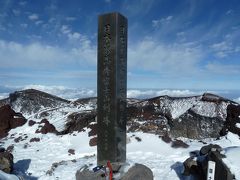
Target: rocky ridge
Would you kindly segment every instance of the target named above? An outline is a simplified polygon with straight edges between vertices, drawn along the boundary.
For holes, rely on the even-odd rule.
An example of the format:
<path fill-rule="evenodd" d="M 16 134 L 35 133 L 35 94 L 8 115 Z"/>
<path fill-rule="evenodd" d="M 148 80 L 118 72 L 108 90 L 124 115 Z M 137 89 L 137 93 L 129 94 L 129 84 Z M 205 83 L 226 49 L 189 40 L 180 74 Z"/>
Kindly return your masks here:
<path fill-rule="evenodd" d="M 238 133 L 238 129 L 236 129 L 235 124 L 239 122 L 235 120 L 229 115 L 233 112 L 237 116 L 240 110 L 232 107 L 240 107 L 237 103 L 219 96 L 212 94 L 206 93 L 200 96 L 184 97 L 178 97 L 162 96 L 144 100 L 132 99 L 128 99 L 127 118 L 128 132 L 140 131 L 157 134 L 163 137 L 167 135 L 173 137 L 171 138 L 183 137 L 194 139 L 215 138 L 229 130 Z M 33 89 L 28 90 L 18 91 L 10 94 L 9 98 L 0 101 L 0 105 L 8 104 L 17 112 L 21 112 L 28 120 L 32 120 L 39 122 L 43 119 L 47 119 L 56 129 L 61 134 L 71 133 L 75 131 L 83 131 L 85 127 L 92 129 L 90 136 L 96 135 L 96 108 L 97 98 L 91 98 L 79 99 L 75 101 L 70 101 Z"/>

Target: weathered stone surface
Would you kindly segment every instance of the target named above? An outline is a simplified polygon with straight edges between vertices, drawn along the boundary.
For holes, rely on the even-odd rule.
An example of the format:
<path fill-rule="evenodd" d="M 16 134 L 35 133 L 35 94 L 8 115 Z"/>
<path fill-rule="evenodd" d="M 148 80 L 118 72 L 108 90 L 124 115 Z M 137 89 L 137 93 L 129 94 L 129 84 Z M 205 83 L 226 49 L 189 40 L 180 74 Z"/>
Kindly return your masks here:
<path fill-rule="evenodd" d="M 0 138 L 2 138 L 8 135 L 8 132 L 12 129 L 21 126 L 25 124 L 27 120 L 19 113 L 17 113 L 9 106 L 11 105 L 5 105 L 0 107 Z"/>
<path fill-rule="evenodd" d="M 224 122 L 224 127 L 221 132 L 221 135 L 226 135 L 229 130 L 231 132 L 237 134 L 240 136 L 240 127 L 239 129 L 236 125 L 236 123 L 240 123 L 240 105 L 238 105 L 230 104 L 229 106 L 228 104 L 227 111 L 227 116 L 225 124 Z"/>
<path fill-rule="evenodd" d="M 208 117 L 202 116 L 190 109 L 185 113 L 178 118 L 172 121 L 172 125 L 171 129 L 170 134 L 175 137 L 186 137 L 192 139 L 193 139 L 215 138 L 220 136 L 220 132 L 224 125 L 224 121 L 221 119 L 217 117 Z"/>
<path fill-rule="evenodd" d="M 98 141 L 97 137 L 94 137 L 90 139 L 89 144 L 91 146 L 97 146 L 97 139 Z"/>
<path fill-rule="evenodd" d="M 39 126 L 39 130 L 38 128 L 35 133 L 47 134 L 48 133 L 53 133 L 57 134 L 58 133 L 54 125 L 50 124 L 48 120 L 44 119 L 42 120 L 41 121 Z M 44 124 L 43 126 L 40 124 Z"/>
<path fill-rule="evenodd" d="M 10 152 L 4 151 L 5 152 L 0 152 L 0 170 L 4 171 L 6 173 L 11 173 L 13 169 L 13 156 Z"/>
<path fill-rule="evenodd" d="M 14 118 L 14 119 L 10 121 L 10 128 L 13 129 L 17 127 L 23 126 L 27 121 L 26 119 L 22 117 L 17 117 L 19 118 Z"/>
<path fill-rule="evenodd" d="M 227 116 L 226 109 L 227 105 L 234 103 L 231 101 L 223 98 L 212 94 L 205 93 L 201 96 L 185 97 L 177 97 L 161 96 L 130 104 L 128 104 L 128 131 L 132 132 L 139 131 L 149 132 L 157 134 L 162 136 L 167 133 L 173 138 L 181 137 L 185 137 L 193 139 L 202 139 L 211 137 L 212 138 L 219 138 L 221 129 L 224 127 L 225 120 Z M 177 116 L 176 117 L 175 113 L 183 109 L 187 109 Z M 237 130 L 238 130 L 234 124 L 231 126 Z M 206 107 L 212 107 L 209 109 L 203 109 Z M 237 116 L 237 110 L 235 110 L 236 114 Z"/>
<path fill-rule="evenodd" d="M 91 129 L 88 134 L 89 137 L 97 135 L 97 124 L 91 124 L 87 127 Z"/>
<path fill-rule="evenodd" d="M 5 106 L 0 107 L 0 131 L 5 131 L 10 129 L 10 121 L 14 118 L 12 117 L 16 114 L 15 113 L 11 108 L 9 105 L 5 105 Z"/>
<path fill-rule="evenodd" d="M 123 180 L 153 180 L 153 174 L 151 170 L 152 169 L 150 169 L 144 165 L 140 164 L 135 164 L 134 166 L 130 168 L 126 174 L 120 179 Z"/>
<path fill-rule="evenodd" d="M 69 155 L 75 155 L 75 150 L 73 149 L 69 149 L 68 151 Z"/>
<path fill-rule="evenodd" d="M 172 140 L 167 133 L 162 136 L 159 136 L 164 142 L 169 143 L 172 141 Z"/>
<path fill-rule="evenodd" d="M 221 152 L 222 150 L 222 149 L 219 145 L 215 144 L 208 144 L 210 145 L 203 146 L 200 150 L 200 155 L 205 155 L 209 153 L 211 151 L 216 151 Z"/>
<path fill-rule="evenodd" d="M 39 142 L 40 140 L 40 138 L 31 138 L 29 142 Z"/>
<path fill-rule="evenodd" d="M 32 125 L 36 124 L 36 122 L 32 120 L 29 120 L 28 123 L 29 126 L 34 126 Z"/>
<path fill-rule="evenodd" d="M 91 171 L 87 169 L 83 169 L 85 170 L 78 170 L 76 173 L 76 180 L 106 180 L 106 178 L 104 172 L 100 171 L 96 172 Z"/>
<path fill-rule="evenodd" d="M 176 148 L 188 148 L 189 146 L 189 145 L 185 143 L 181 140 L 174 140 L 172 143 L 171 147 Z"/>
<path fill-rule="evenodd" d="M 184 164 L 184 170 L 183 175 L 188 176 L 192 174 L 198 174 L 200 167 L 198 167 L 198 165 L 196 161 L 191 157 L 189 158 L 188 159 L 184 161 L 183 166 Z"/>
<path fill-rule="evenodd" d="M 89 112 L 77 112 L 73 113 L 68 116 L 66 125 L 65 126 L 65 130 L 59 133 L 62 134 L 66 134 L 74 132 L 72 131 L 76 131 L 80 132 L 83 131 L 83 128 L 88 127 L 90 123 L 95 121 L 96 113 L 96 111 L 91 111 Z"/>
<path fill-rule="evenodd" d="M 97 122 L 98 142 L 97 153 L 98 165 L 105 165 L 109 159 L 112 162 L 125 162 L 126 158 L 126 123 L 127 119 L 126 114 L 126 106 L 127 76 L 127 19 L 119 13 L 110 13 L 99 16 L 98 31 L 98 83 L 97 93 L 98 95 L 97 108 L 98 113 Z"/>

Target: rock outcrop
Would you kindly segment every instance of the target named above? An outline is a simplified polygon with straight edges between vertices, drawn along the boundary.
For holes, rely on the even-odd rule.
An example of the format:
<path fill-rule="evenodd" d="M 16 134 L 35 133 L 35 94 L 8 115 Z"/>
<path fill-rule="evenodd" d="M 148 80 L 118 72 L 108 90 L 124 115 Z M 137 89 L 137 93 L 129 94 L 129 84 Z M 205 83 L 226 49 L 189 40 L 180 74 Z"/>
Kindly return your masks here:
<path fill-rule="evenodd" d="M 131 167 L 121 179 L 124 180 L 136 180 L 134 179 L 139 180 L 153 180 L 153 173 L 147 166 L 140 164 L 135 164 L 135 165 Z"/>
<path fill-rule="evenodd" d="M 38 129 L 37 128 L 36 133 L 47 134 L 47 133 L 51 133 L 58 134 L 58 132 L 55 127 L 55 126 L 50 123 L 49 122 L 47 119 L 43 119 L 39 124 Z"/>
<path fill-rule="evenodd" d="M 0 170 L 1 170 L 6 173 L 11 173 L 13 169 L 13 155 L 9 152 L 2 148 L 0 151 Z"/>
<path fill-rule="evenodd" d="M 231 133 L 238 134 L 240 137 L 240 105 L 238 105 L 230 104 L 227 108 L 227 117 L 225 123 L 224 122 L 224 127 L 221 132 L 221 135 L 226 135 L 228 131 L 233 132 Z"/>
<path fill-rule="evenodd" d="M 58 106 L 70 103 L 70 101 L 54 96 L 44 92 L 33 89 L 26 89 L 28 90 L 17 91 L 13 93 L 10 93 L 9 98 L 7 98 L 3 100 L 0 101 L 0 104 L 10 104 L 13 109 L 17 109 L 20 112 L 24 114 L 28 114 L 40 112 L 38 111 L 43 107 L 47 108 L 51 108 L 58 107 Z"/>
<path fill-rule="evenodd" d="M 240 129 L 237 123 L 240 123 L 239 117 L 240 111 L 235 102 L 213 94 L 206 93 L 200 96 L 184 97 L 176 97 L 162 96 L 144 100 L 128 99 L 127 118 L 127 132 L 134 132 L 139 131 L 157 134 L 164 137 L 166 134 L 172 138 L 183 137 L 194 139 L 217 138 L 221 135 L 225 135 L 229 131 L 238 134 L 240 133 Z M 81 99 L 71 102 L 55 96 L 36 90 L 31 89 L 12 93 L 9 98 L 0 101 L 0 105 L 6 103 L 10 104 L 13 109 L 25 114 L 30 115 L 29 114 L 38 119 L 42 119 L 45 118 L 50 120 L 57 117 L 66 121 L 60 124 L 57 119 L 50 123 L 55 126 L 59 134 L 64 134 L 71 133 L 75 131 L 82 131 L 86 128 L 90 128 L 89 136 L 94 136 L 96 133 L 96 128 L 90 125 L 95 121 L 97 115 L 96 110 L 96 106 L 97 98 L 89 98 Z M 33 126 L 35 122 L 29 120 L 29 126 Z M 16 126 L 18 126 L 18 122 L 15 120 Z M 6 135 L 7 134 L 3 131 L 1 133 Z"/>
<path fill-rule="evenodd" d="M 170 136 L 174 138 L 180 137 L 184 137 L 193 139 L 216 138 L 220 136 L 220 133 L 224 127 L 225 122 L 227 117 L 227 107 L 231 105 L 236 103 L 232 101 L 213 94 L 206 93 L 201 96 L 183 97 L 177 97 L 162 96 L 146 100 L 129 105 L 128 110 L 128 131 L 132 132 L 137 131 L 149 132 L 157 134 L 163 137 L 166 133 Z"/>
<path fill-rule="evenodd" d="M 17 113 L 9 106 L 11 105 L 5 105 L 0 107 L 0 138 L 7 136 L 7 135 L 10 130 L 23 125 L 25 124 L 27 120 L 23 117 L 21 113 Z"/>

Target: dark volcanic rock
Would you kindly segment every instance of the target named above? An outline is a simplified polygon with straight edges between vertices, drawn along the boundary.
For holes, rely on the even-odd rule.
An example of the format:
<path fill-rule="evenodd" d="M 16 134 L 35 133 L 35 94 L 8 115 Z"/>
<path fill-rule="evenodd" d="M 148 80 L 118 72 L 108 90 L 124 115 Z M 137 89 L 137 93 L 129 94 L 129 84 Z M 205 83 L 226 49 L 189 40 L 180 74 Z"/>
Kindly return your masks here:
<path fill-rule="evenodd" d="M 162 136 L 160 136 L 164 142 L 169 143 L 172 141 L 172 140 L 167 133 Z"/>
<path fill-rule="evenodd" d="M 90 123 L 95 121 L 96 113 L 96 111 L 91 111 L 87 112 L 77 112 L 73 113 L 68 116 L 67 122 L 65 126 L 65 130 L 61 132 L 60 133 L 60 134 L 64 134 L 71 133 L 74 131 L 83 131 L 83 128 L 88 127 Z"/>
<path fill-rule="evenodd" d="M 69 149 L 68 151 L 69 155 L 75 155 L 75 150 L 73 149 Z"/>
<path fill-rule="evenodd" d="M 235 125 L 238 123 L 240 123 L 240 105 L 238 105 L 230 104 L 227 108 L 227 116 L 225 124 L 224 122 L 224 127 L 221 132 L 221 135 L 226 135 L 229 130 L 231 132 L 237 134 L 240 136 L 240 128 L 239 128 Z"/>
<path fill-rule="evenodd" d="M 5 105 L 0 107 L 0 138 L 7 136 L 8 132 L 12 129 L 23 125 L 25 124 L 27 120 L 19 113 L 15 113 L 10 106 L 11 105 Z"/>
<path fill-rule="evenodd" d="M 32 120 L 29 120 L 28 125 L 30 126 L 34 126 L 32 125 L 36 124 L 36 122 Z"/>
<path fill-rule="evenodd" d="M 0 107 L 6 105 L 10 104 L 10 102 L 9 98 L 4 98 L 6 99 L 1 99 L 0 102 Z"/>
<path fill-rule="evenodd" d="M 13 169 L 13 156 L 10 152 L 4 151 L 5 152 L 0 152 L 0 170 L 4 171 L 6 173 L 11 173 Z"/>
<path fill-rule="evenodd" d="M 175 137 L 186 137 L 192 139 L 194 139 L 215 138 L 220 136 L 220 132 L 222 129 L 224 125 L 224 121 L 221 119 L 217 117 L 208 117 L 202 116 L 198 114 L 191 110 L 188 110 L 188 111 L 179 117 L 174 120 L 171 128 L 171 132 L 169 133 Z"/>
<path fill-rule="evenodd" d="M 32 138 L 31 137 L 30 142 L 39 142 L 40 140 L 40 138 Z"/>
<path fill-rule="evenodd" d="M 0 131 L 3 132 L 1 131 L 6 131 L 11 129 L 10 126 L 10 122 L 13 118 L 14 117 L 15 113 L 11 108 L 9 105 L 5 105 L 5 106 L 0 107 Z"/>
<path fill-rule="evenodd" d="M 20 126 L 24 125 L 27 121 L 25 118 L 19 118 L 21 117 L 17 118 L 14 118 L 14 120 L 11 120 L 10 123 L 10 128 L 13 129 Z"/>
<path fill-rule="evenodd" d="M 171 146 L 174 148 L 188 148 L 189 146 L 189 145 L 180 140 L 177 140 L 173 141 Z"/>
<path fill-rule="evenodd" d="M 94 137 L 90 139 L 89 144 L 91 146 L 97 146 L 97 137 Z"/>
<path fill-rule="evenodd" d="M 206 93 L 201 96 L 183 97 L 176 97 L 162 96 L 154 98 L 136 102 L 137 103 L 128 104 L 128 132 L 132 132 L 139 131 L 148 132 L 158 134 L 162 136 L 166 133 L 168 133 L 170 137 L 176 138 L 179 137 L 185 137 L 194 139 L 213 138 L 217 138 L 220 136 L 220 132 L 224 126 L 224 123 L 227 117 L 226 108 L 229 104 L 233 104 L 234 102 L 216 95 L 208 93 Z M 235 133 L 237 130 L 235 126 Z"/>
<path fill-rule="evenodd" d="M 97 135 L 97 124 L 91 124 L 87 127 L 91 129 L 88 134 L 89 137 Z"/>
<path fill-rule="evenodd" d="M 50 124 L 48 120 L 44 119 L 40 122 L 40 124 L 44 124 L 43 126 L 39 125 L 39 129 L 36 130 L 36 133 L 43 133 L 41 134 L 53 133 L 58 134 L 58 133 L 54 125 Z"/>
<path fill-rule="evenodd" d="M 21 136 L 19 136 L 20 137 L 13 139 L 15 140 L 13 141 L 17 143 L 24 140 L 26 139 Z"/>

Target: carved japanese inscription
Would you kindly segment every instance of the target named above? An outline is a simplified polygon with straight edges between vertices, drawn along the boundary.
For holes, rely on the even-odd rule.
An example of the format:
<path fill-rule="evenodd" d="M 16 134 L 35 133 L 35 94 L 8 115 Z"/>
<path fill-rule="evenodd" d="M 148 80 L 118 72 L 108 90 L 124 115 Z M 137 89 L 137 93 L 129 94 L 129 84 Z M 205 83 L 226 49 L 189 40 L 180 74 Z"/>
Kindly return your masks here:
<path fill-rule="evenodd" d="M 97 90 L 98 96 L 97 107 L 97 119 L 98 127 L 97 131 L 98 139 L 97 153 L 98 165 L 105 165 L 108 160 L 113 163 L 124 163 L 126 159 L 126 102 L 127 80 L 127 19 L 119 13 L 111 13 L 107 14 L 99 15 L 98 30 L 98 67 Z"/>

